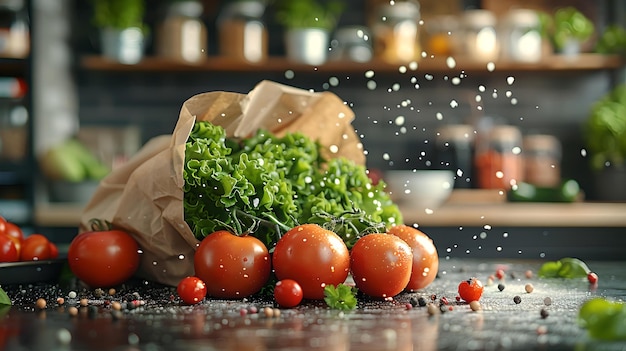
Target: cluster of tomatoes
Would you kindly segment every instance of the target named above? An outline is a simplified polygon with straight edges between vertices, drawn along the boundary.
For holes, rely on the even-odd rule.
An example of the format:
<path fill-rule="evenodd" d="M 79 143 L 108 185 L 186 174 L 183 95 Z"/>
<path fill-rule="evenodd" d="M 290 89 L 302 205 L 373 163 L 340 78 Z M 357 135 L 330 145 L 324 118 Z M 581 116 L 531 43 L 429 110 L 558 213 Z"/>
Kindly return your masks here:
<path fill-rule="evenodd" d="M 336 233 L 314 224 L 301 224 L 286 232 L 277 242 L 271 253 L 260 240 L 250 235 L 236 235 L 226 231 L 218 231 L 209 235 L 201 241 L 194 256 L 195 276 L 183 279 L 178 286 L 178 294 L 184 302 L 192 304 L 201 301 L 205 296 L 217 298 L 242 298 L 259 292 L 269 281 L 272 270 L 278 281 L 274 289 L 274 295 L 278 304 L 284 307 L 292 307 L 300 303 L 302 299 L 317 300 L 323 299 L 326 286 L 343 284 L 351 273 L 356 287 L 363 293 L 375 298 L 385 298 L 392 297 L 406 290 L 413 291 L 427 286 L 436 278 L 439 264 L 437 252 L 432 241 L 427 235 L 415 228 L 403 225 L 394 226 L 385 233 L 375 233 L 362 236 L 350 250 Z"/>
<path fill-rule="evenodd" d="M 57 258 L 59 254 L 58 247 L 45 236 L 41 234 L 32 234 L 25 236 L 20 226 L 0 216 L 0 263 L 26 261 L 48 260 Z"/>

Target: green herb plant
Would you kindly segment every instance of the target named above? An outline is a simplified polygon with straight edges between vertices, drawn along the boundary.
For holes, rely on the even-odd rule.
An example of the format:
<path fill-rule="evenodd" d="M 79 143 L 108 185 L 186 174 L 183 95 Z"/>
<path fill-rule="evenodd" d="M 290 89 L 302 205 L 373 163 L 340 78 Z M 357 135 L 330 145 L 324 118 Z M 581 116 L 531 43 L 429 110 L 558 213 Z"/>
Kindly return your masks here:
<path fill-rule="evenodd" d="M 338 284 L 337 286 L 329 285 L 324 286 L 324 300 L 328 306 L 332 309 L 345 310 L 352 310 L 356 308 L 357 304 L 357 300 L 356 295 L 358 291 L 357 287 L 353 287 L 343 284 Z"/>
<path fill-rule="evenodd" d="M 276 6 L 276 18 L 277 22 L 289 29 L 304 28 L 320 28 L 328 30 L 332 30 L 336 25 L 340 16 L 344 9 L 344 5 L 341 1 L 300 0 L 296 1 L 290 0 L 278 0 Z"/>
<path fill-rule="evenodd" d="M 544 12 L 539 12 L 542 33 L 544 37 L 548 38 L 556 51 L 561 52 L 570 40 L 574 40 L 579 42 L 583 42 L 589 39 L 593 35 L 595 28 L 593 22 L 575 7 L 568 6 L 557 9 L 553 15 L 548 14 Z"/>
<path fill-rule="evenodd" d="M 9 297 L 4 290 L 0 287 L 0 307 L 4 306 L 8 306 L 12 305 L 11 301 Z"/>
<path fill-rule="evenodd" d="M 193 127 L 186 144 L 184 168 L 184 216 L 196 238 L 201 239 L 217 230 L 234 228 L 238 232 L 254 228 L 250 234 L 260 239 L 271 250 L 284 232 L 298 224 L 315 223 L 335 231 L 350 248 L 363 233 L 382 230 L 395 223 L 402 223 L 402 216 L 396 204 L 392 202 L 383 182 L 373 184 L 364 167 L 344 158 L 326 160 L 322 157 L 320 144 L 297 132 L 278 137 L 267 131 L 261 130 L 249 138 L 239 140 L 226 137 L 224 128 L 200 120 Z"/>
<path fill-rule="evenodd" d="M 591 156 L 591 168 L 598 171 L 610 165 L 617 166 L 623 166 L 626 159 L 626 84 L 617 87 L 592 105 L 589 117 L 584 126 L 584 139 L 588 150 Z"/>
<path fill-rule="evenodd" d="M 116 29 L 124 29 L 134 27 L 145 29 L 144 17 L 145 11 L 145 0 L 93 0 L 93 22 L 97 27 L 102 28 L 110 27 Z"/>
<path fill-rule="evenodd" d="M 616 25 L 608 25 L 604 30 L 598 39 L 595 48 L 595 52 L 602 54 L 626 55 L 626 30 L 622 26 Z"/>

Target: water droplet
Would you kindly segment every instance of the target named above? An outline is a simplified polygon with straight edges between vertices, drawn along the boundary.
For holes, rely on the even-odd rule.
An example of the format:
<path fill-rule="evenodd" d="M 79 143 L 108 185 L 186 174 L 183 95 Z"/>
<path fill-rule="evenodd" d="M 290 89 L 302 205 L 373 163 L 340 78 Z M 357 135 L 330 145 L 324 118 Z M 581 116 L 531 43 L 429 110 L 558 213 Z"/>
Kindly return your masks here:
<path fill-rule="evenodd" d="M 512 85 L 514 83 L 515 79 L 513 76 L 509 76 L 508 78 L 507 76 L 507 83 L 508 85 Z"/>
<path fill-rule="evenodd" d="M 286 70 L 284 74 L 285 78 L 288 79 L 293 79 L 295 76 L 295 72 L 292 70 Z"/>
<path fill-rule="evenodd" d="M 371 80 L 370 79 L 367 83 L 367 88 L 370 90 L 375 90 L 377 87 L 377 85 L 375 81 Z"/>
<path fill-rule="evenodd" d="M 446 60 L 446 64 L 448 67 L 448 68 L 452 69 L 456 67 L 456 62 L 454 58 L 452 57 L 448 57 Z"/>
<path fill-rule="evenodd" d="M 399 73 L 402 73 L 403 74 L 407 72 L 407 70 L 406 66 L 403 66 L 403 65 L 398 68 Z"/>
<path fill-rule="evenodd" d="M 584 149 L 581 149 L 580 153 L 582 157 L 586 157 L 587 156 L 587 152 L 586 149 L 582 148 Z"/>
<path fill-rule="evenodd" d="M 450 107 L 453 108 L 455 108 L 459 106 L 458 102 L 456 100 L 452 100 L 450 103 Z"/>
<path fill-rule="evenodd" d="M 339 79 L 336 77 L 330 77 L 329 79 L 329 83 L 331 86 L 335 86 L 335 87 L 339 85 Z"/>
<path fill-rule="evenodd" d="M 365 72 L 365 77 L 368 78 L 373 78 L 375 74 L 376 73 L 372 70 L 369 70 Z"/>
<path fill-rule="evenodd" d="M 502 250 L 502 248 L 503 247 L 499 246 L 495 249 L 499 252 L 503 251 Z"/>
<path fill-rule="evenodd" d="M 487 69 L 489 72 L 493 72 L 495 69 L 495 64 L 494 62 L 491 62 L 487 63 Z"/>
<path fill-rule="evenodd" d="M 329 148 L 330 152 L 333 153 L 333 154 L 338 152 L 339 151 L 339 147 L 336 145 L 330 145 Z"/>
<path fill-rule="evenodd" d="M 414 71 L 417 70 L 418 66 L 418 63 L 414 61 L 413 61 L 409 63 L 409 68 Z"/>
<path fill-rule="evenodd" d="M 443 120 L 443 114 L 441 112 L 437 112 L 436 115 L 436 119 L 440 121 Z"/>
<path fill-rule="evenodd" d="M 185 259 L 185 255 L 183 254 L 179 254 L 178 258 L 181 260 Z"/>
<path fill-rule="evenodd" d="M 395 124 L 399 126 L 404 125 L 405 121 L 405 117 L 403 116 L 397 116 L 394 121 Z"/>

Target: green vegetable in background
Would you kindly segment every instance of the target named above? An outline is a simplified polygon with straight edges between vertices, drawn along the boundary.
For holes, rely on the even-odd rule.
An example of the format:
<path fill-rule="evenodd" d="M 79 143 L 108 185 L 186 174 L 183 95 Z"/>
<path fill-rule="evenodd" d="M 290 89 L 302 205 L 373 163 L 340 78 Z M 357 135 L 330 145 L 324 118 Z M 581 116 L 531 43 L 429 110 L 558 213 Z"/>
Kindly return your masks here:
<path fill-rule="evenodd" d="M 217 230 L 231 228 L 241 232 L 252 229 L 255 235 L 271 249 L 284 231 L 298 224 L 307 223 L 316 223 L 333 230 L 351 247 L 361 233 L 378 230 L 389 225 L 402 222 L 401 212 L 384 190 L 384 182 L 373 185 L 364 167 L 342 158 L 324 160 L 320 153 L 320 145 L 301 133 L 291 133 L 279 138 L 268 132 L 262 130 L 250 138 L 239 140 L 227 138 L 223 128 L 207 122 L 197 122 L 192 129 L 186 146 L 183 176 L 185 180 L 184 193 L 184 216 L 195 236 L 200 239 Z"/>
<path fill-rule="evenodd" d="M 351 310 L 356 308 L 357 303 L 356 292 L 357 294 L 357 289 L 344 284 L 340 284 L 336 286 L 330 285 L 325 286 L 324 291 L 324 300 L 329 307 L 333 309 L 346 310 Z"/>
<path fill-rule="evenodd" d="M 7 305 L 9 306 L 12 304 L 10 299 L 4 290 L 0 287 L 0 307 L 3 306 Z"/>
<path fill-rule="evenodd" d="M 610 25 L 605 28 L 597 42 L 595 48 L 595 52 L 602 54 L 611 54 L 626 55 L 626 30 L 622 26 L 616 25 Z"/>
<path fill-rule="evenodd" d="M 552 261 L 544 263 L 540 268 L 538 272 L 539 277 L 546 278 L 586 278 L 590 270 L 586 264 L 586 263 L 579 259 L 575 258 L 571 258 L 563 258 L 557 261 Z"/>
<path fill-rule="evenodd" d="M 518 182 L 515 187 L 511 188 L 507 193 L 507 200 L 514 202 L 572 202 L 576 201 L 580 193 L 580 185 L 573 179 L 564 180 L 558 187 L 544 187 L 536 186 L 532 184 L 524 182 Z"/>
<path fill-rule="evenodd" d="M 600 170 L 610 164 L 617 166 L 623 165 L 626 159 L 626 83 L 618 86 L 599 100 L 593 104 L 589 117 L 584 126 L 584 134 L 586 146 L 591 156 L 591 165 L 594 170 Z"/>
<path fill-rule="evenodd" d="M 562 51 L 570 40 L 574 40 L 582 42 L 590 38 L 594 32 L 595 28 L 594 23 L 575 7 L 568 6 L 557 9 L 553 15 L 542 12 L 539 13 L 542 34 L 549 39 L 551 43 L 557 52 Z"/>
<path fill-rule="evenodd" d="M 588 330 L 589 334 L 592 338 L 609 341 L 626 340 L 626 309 L 623 302 L 610 301 L 604 298 L 596 297 L 585 302 L 580 308 L 578 318 L 579 325 Z"/>

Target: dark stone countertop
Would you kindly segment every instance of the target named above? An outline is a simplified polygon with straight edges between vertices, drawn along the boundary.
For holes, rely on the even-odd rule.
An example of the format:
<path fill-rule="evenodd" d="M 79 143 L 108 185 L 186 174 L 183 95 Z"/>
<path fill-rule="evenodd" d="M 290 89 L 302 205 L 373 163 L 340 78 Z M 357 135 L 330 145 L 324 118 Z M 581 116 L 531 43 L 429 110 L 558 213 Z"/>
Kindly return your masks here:
<path fill-rule="evenodd" d="M 0 349 L 9 350 L 386 350 L 623 350 L 625 343 L 593 341 L 577 323 L 578 308 L 587 299 L 597 296 L 626 301 L 626 273 L 623 262 L 586 262 L 600 277 L 597 287 L 592 287 L 586 280 L 540 279 L 535 276 L 543 261 L 510 260 L 442 259 L 438 278 L 428 287 L 417 293 L 403 293 L 389 301 L 374 301 L 361 297 L 357 310 L 345 312 L 328 309 L 323 302 L 306 302 L 294 309 L 281 309 L 279 316 L 266 317 L 263 308 L 272 304 L 261 299 L 233 300 L 206 300 L 194 307 L 180 304 L 173 288 L 142 282 L 121 287 L 112 296 L 96 297 L 93 291 L 74 289 L 79 294 L 76 299 L 69 299 L 71 288 L 48 284 L 27 284 L 3 286 L 15 304 L 0 319 Z M 481 301 L 482 310 L 474 313 L 466 303 L 456 301 L 458 283 L 474 275 L 486 285 Z M 449 302 L 443 313 L 430 316 L 426 307 L 407 308 L 412 297 L 431 299 L 433 294 L 438 302 L 444 296 Z M 118 313 L 112 313 L 112 301 L 134 301 L 143 301 L 135 304 L 129 303 Z M 487 278 L 503 267 L 507 273 L 502 282 L 496 278 L 489 286 Z M 45 310 L 37 310 L 35 303 L 40 296 L 48 300 Z M 84 307 L 78 305 L 80 297 L 88 298 L 90 306 Z M 78 306 L 78 314 L 71 317 L 70 306 Z M 531 283 L 535 289 L 530 293 L 525 292 L 525 285 Z M 529 279 L 524 273 L 529 269 L 536 274 Z M 63 306 L 56 303 L 58 296 L 65 299 Z M 514 303 L 514 296 L 522 298 L 519 304 Z M 501 291 L 497 288 L 500 282 L 506 287 Z M 553 302 L 549 305 L 544 304 L 547 297 Z M 541 309 L 548 313 L 542 317 Z"/>

